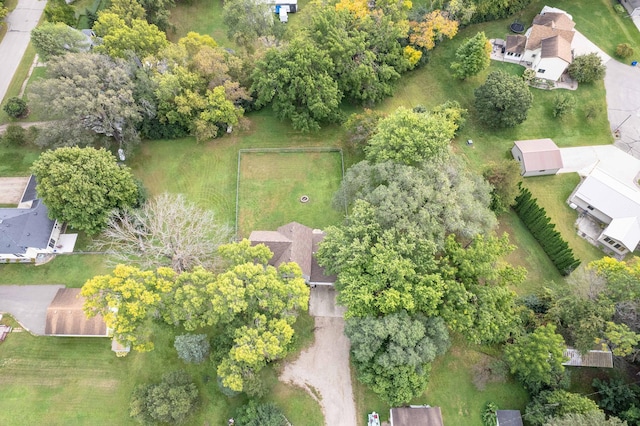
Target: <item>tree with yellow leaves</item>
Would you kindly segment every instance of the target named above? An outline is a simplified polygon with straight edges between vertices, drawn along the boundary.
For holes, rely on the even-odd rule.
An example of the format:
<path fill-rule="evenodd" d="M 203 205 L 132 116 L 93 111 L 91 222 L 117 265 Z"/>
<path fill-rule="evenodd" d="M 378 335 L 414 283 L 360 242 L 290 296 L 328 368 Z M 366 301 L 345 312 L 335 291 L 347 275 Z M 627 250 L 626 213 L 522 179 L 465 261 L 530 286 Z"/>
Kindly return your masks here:
<path fill-rule="evenodd" d="M 442 41 L 443 37 L 453 38 L 457 33 L 459 24 L 457 21 L 449 19 L 441 10 L 435 10 L 423 16 L 425 17 L 420 22 L 412 21 L 409 22 L 410 29 L 409 40 L 411 44 L 420 48 L 427 50 L 431 50 L 435 47 L 436 43 Z"/>
<path fill-rule="evenodd" d="M 118 265 L 110 275 L 97 276 L 87 281 L 81 291 L 81 295 L 86 298 L 84 310 L 88 317 L 92 317 L 98 314 L 102 315 L 107 326 L 116 340 L 123 344 L 129 344 L 136 350 L 142 352 L 153 350 L 153 344 L 150 340 L 146 328 L 152 311 L 157 307 L 161 299 L 161 294 L 171 291 L 175 282 L 176 272 L 170 268 L 164 267 L 159 268 L 155 271 L 143 271 L 135 267 L 123 265 Z"/>

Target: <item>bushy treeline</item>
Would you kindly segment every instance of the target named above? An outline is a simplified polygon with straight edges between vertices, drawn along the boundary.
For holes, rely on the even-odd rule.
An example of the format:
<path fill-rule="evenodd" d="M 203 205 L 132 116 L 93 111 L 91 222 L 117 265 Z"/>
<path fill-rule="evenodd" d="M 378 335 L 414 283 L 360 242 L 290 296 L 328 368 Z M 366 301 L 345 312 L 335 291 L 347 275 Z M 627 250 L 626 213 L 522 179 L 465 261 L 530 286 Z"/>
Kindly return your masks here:
<path fill-rule="evenodd" d="M 516 198 L 515 211 L 534 237 L 540 244 L 547 255 L 562 275 L 567 275 L 579 266 L 580 261 L 574 257 L 573 251 L 569 247 L 567 242 L 563 239 L 561 235 L 555 228 L 555 224 L 551 223 L 550 219 L 546 214 L 545 209 L 539 206 L 529 190 L 521 187 L 521 192 Z"/>
<path fill-rule="evenodd" d="M 531 0 L 507 0 L 503 1 L 489 0 L 472 0 L 472 2 L 475 6 L 475 12 L 471 19 L 471 23 L 478 23 L 501 19 L 509 16 L 520 11 L 530 4 Z"/>

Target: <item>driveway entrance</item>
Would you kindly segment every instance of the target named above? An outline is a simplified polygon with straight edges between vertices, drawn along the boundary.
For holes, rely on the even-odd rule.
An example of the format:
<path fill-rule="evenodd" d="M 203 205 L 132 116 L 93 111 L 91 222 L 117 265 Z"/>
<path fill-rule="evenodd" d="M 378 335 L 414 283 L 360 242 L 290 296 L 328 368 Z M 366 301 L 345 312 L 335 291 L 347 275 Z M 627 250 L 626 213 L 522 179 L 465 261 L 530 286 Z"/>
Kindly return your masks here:
<path fill-rule="evenodd" d="M 21 286 L 11 285 L 9 286 L 0 286 L 0 312 L 10 314 L 26 329 L 36 335 L 44 335 L 47 309 L 59 289 L 66 287 L 63 285 L 33 285 Z"/>

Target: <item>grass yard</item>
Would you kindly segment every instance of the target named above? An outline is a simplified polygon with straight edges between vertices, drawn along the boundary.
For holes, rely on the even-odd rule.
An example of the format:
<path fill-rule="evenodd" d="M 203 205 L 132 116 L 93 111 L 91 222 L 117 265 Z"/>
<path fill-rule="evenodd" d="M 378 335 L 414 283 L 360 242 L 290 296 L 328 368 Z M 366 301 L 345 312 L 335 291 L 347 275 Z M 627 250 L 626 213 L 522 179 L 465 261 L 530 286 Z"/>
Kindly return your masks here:
<path fill-rule="evenodd" d="M 243 237 L 248 237 L 252 230 L 273 230 L 293 220 L 313 228 L 320 228 L 339 223 L 345 214 L 331 208 L 331 201 L 342 180 L 342 164 L 340 152 L 271 152 L 267 153 L 243 152 L 240 158 L 238 217 L 238 234 Z M 304 195 L 309 196 L 309 201 L 303 204 L 299 198 Z"/>
<path fill-rule="evenodd" d="M 517 409 L 523 411 L 528 401 L 528 394 L 521 385 L 511 379 L 495 377 L 493 381 L 487 381 L 484 390 L 479 390 L 474 383 L 473 376 L 474 365 L 489 365 L 498 359 L 483 352 L 483 348 L 468 344 L 459 338 L 455 338 L 452 346 L 445 356 L 439 358 L 433 363 L 429 388 L 423 397 L 415 399 L 412 403 L 417 404 L 427 404 L 441 407 L 444 423 L 452 425 L 482 426 L 481 414 L 486 402 L 495 402 L 500 409 Z"/>
<path fill-rule="evenodd" d="M 219 45 L 234 48 L 235 44 L 230 41 L 227 37 L 227 29 L 222 18 L 222 11 L 224 4 L 223 0 L 194 0 L 187 2 L 177 2 L 176 7 L 170 10 L 171 14 L 170 20 L 175 27 L 175 31 L 169 31 L 168 38 L 172 41 L 177 42 L 179 38 L 186 36 L 188 32 L 192 31 L 202 34 L 210 35 Z"/>
<path fill-rule="evenodd" d="M 2 105 L 4 105 L 4 101 L 12 97 L 18 96 L 22 85 L 28 74 L 28 72 L 34 60 L 36 53 L 35 49 L 30 42 L 23 57 L 15 73 L 7 90 L 5 97 L 2 101 Z M 9 117 L 3 109 L 0 109 L 0 124 L 5 124 L 15 120 Z"/>
<path fill-rule="evenodd" d="M 157 382 L 165 372 L 185 368 L 199 386 L 201 409 L 187 421 L 186 425 L 222 425 L 246 399 L 243 395 L 229 399 L 219 391 L 215 378 L 215 367 L 208 362 L 198 365 L 185 364 L 179 360 L 173 346 L 174 329 L 159 324 L 154 330 L 155 351 L 142 354 L 133 352 L 124 358 L 118 358 L 110 350 L 110 340 L 100 338 L 79 338 L 35 337 L 26 332 L 10 334 L 0 346 L 0 386 L 3 390 L 0 400 L 0 424 L 17 426 L 34 424 L 61 425 L 101 425 L 114 424 L 121 425 L 138 424 L 129 418 L 129 398 L 135 386 L 142 383 Z M 278 383 L 274 368 L 264 370 L 271 390 L 265 399 L 277 403 L 294 425 L 321 426 L 323 422 L 320 406 L 301 389 Z M 309 344 L 312 339 L 313 322 L 308 315 L 303 315 L 295 325 L 299 347 Z M 10 317 L 5 317 L 1 322 L 16 325 Z"/>
<path fill-rule="evenodd" d="M 242 148 L 321 147 L 339 147 L 342 130 L 337 126 L 328 127 L 321 132 L 304 134 L 293 130 L 288 124 L 278 120 L 267 109 L 250 115 L 250 129 L 203 144 L 197 144 L 193 138 L 161 141 L 151 141 L 144 144 L 139 152 L 133 159 L 131 164 L 136 175 L 141 178 L 152 195 L 164 192 L 183 193 L 192 201 L 215 212 L 221 220 L 233 227 L 235 219 L 235 203 L 238 150 Z M 352 159 L 345 157 L 345 168 Z M 340 216 L 334 216 L 337 222 Z"/>

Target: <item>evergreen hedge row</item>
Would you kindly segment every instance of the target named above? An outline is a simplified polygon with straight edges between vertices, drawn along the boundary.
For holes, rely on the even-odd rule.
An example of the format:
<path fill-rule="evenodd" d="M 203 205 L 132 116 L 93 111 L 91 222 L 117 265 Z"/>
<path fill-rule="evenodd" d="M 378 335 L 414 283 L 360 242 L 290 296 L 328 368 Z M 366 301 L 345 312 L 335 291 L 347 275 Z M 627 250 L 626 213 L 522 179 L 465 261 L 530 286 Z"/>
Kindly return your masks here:
<path fill-rule="evenodd" d="M 562 275 L 567 275 L 579 266 L 580 261 L 574 257 L 573 251 L 569 248 L 568 243 L 564 240 L 559 232 L 555 228 L 555 224 L 552 224 L 544 209 L 538 205 L 536 200 L 528 189 L 521 187 L 520 193 L 515 199 L 514 210 L 534 237 L 540 244 L 547 255 Z"/>

